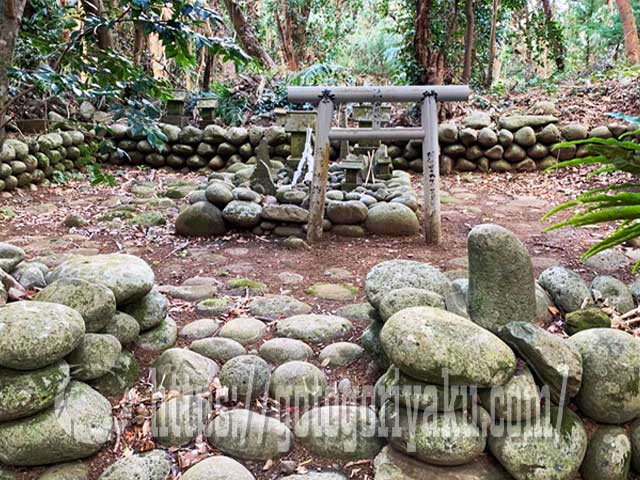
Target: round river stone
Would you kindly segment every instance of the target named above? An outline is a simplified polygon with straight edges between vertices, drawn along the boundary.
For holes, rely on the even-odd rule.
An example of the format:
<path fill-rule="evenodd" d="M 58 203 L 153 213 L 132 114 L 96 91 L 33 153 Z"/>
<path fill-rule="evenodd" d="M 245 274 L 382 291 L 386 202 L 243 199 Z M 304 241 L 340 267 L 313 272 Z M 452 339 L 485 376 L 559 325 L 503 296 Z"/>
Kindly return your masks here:
<path fill-rule="evenodd" d="M 106 254 L 87 257 L 79 256 L 73 257 L 55 268 L 51 273 L 50 282 L 64 278 L 79 278 L 93 282 L 103 284 L 110 288 L 114 294 L 118 305 L 130 303 L 142 298 L 152 289 L 154 282 L 154 273 L 145 261 L 135 256 L 124 254 Z"/>
<path fill-rule="evenodd" d="M 85 323 L 80 313 L 66 306 L 57 304 L 33 301 L 18 301 L 0 307 L 0 366 L 20 370 L 33 370 L 50 365 L 63 358 L 77 347 L 82 340 L 85 332 Z"/>
<path fill-rule="evenodd" d="M 403 372 L 417 379 L 436 384 L 444 384 L 443 374 L 448 374 L 447 380 L 450 384 L 473 385 L 485 388 L 504 384 L 514 374 L 516 366 L 515 356 L 511 349 L 495 335 L 464 318 L 443 310 L 430 307 L 413 307 L 398 312 L 385 323 L 380 335 L 380 340 L 385 351 L 394 364 L 398 366 Z"/>

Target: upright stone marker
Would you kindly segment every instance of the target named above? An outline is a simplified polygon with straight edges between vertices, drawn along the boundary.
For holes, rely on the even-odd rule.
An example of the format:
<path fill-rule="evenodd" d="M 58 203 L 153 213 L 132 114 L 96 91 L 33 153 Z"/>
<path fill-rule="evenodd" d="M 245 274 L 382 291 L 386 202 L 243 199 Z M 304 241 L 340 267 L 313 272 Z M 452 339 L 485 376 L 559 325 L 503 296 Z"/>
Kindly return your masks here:
<path fill-rule="evenodd" d="M 490 224 L 483 224 L 473 228 L 468 237 L 469 276 L 468 309 L 471 319 L 483 327 L 495 332 L 511 321 L 536 322 L 536 308 L 535 285 L 532 262 L 524 246 L 514 234 L 501 226 Z"/>

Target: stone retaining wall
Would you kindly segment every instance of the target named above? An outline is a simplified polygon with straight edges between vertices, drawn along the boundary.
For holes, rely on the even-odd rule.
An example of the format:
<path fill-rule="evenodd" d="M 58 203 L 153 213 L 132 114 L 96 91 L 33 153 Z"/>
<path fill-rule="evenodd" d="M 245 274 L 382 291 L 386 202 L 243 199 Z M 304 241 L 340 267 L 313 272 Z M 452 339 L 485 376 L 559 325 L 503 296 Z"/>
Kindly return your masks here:
<path fill-rule="evenodd" d="M 551 146 L 559 141 L 583 139 L 589 137 L 618 137 L 635 127 L 614 123 L 591 128 L 580 124 L 561 124 L 556 116 L 544 115 L 518 115 L 499 118 L 496 125 L 486 113 L 475 112 L 458 124 L 448 122 L 439 126 L 439 135 L 441 150 L 441 172 L 446 175 L 454 171 L 532 171 L 546 168 L 559 161 L 588 155 L 584 147 L 571 147 L 552 151 Z M 137 135 L 124 125 L 117 124 L 110 126 L 106 139 L 108 145 L 117 148 L 109 153 L 97 154 L 101 161 L 116 164 L 147 165 L 154 168 L 166 167 L 181 169 L 216 171 L 226 169 L 235 164 L 257 164 L 256 150 L 263 137 L 267 140 L 270 157 L 274 166 L 283 166 L 291 152 L 291 135 L 282 127 L 238 127 L 224 128 L 213 124 L 203 129 L 190 126 L 183 128 L 171 125 L 160 126 L 168 140 L 158 148 L 154 148 L 143 135 Z M 21 141 L 13 139 L 7 140 L 0 154 L 0 191 L 42 183 L 53 178 L 56 171 L 63 172 L 80 170 L 92 152 L 100 140 L 94 131 L 69 130 L 49 133 Z M 387 152 L 395 169 L 422 172 L 422 147 L 419 141 L 390 143 Z M 340 144 L 333 142 L 330 157 L 335 161 L 339 157 Z"/>

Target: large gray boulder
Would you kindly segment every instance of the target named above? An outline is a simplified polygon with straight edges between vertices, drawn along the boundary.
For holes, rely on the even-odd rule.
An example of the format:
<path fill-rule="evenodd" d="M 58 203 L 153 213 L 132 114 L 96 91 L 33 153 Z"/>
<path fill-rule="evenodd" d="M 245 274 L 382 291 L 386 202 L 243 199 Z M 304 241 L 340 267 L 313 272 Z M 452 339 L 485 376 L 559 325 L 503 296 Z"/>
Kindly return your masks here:
<path fill-rule="evenodd" d="M 498 480 L 512 480 L 511 476 L 502 469 L 500 465 L 488 455 L 481 455 L 469 463 L 455 467 L 430 465 L 407 456 L 387 445 L 376 457 L 374 461 L 375 480 Z"/>
<path fill-rule="evenodd" d="M 536 307 L 535 282 L 532 263 L 524 245 L 512 232 L 500 226 L 492 224 L 485 224 L 474 227 L 468 235 L 469 276 L 468 299 L 468 311 L 472 320 L 483 327 L 495 332 L 502 326 L 511 321 L 524 321 L 534 323 L 536 319 Z"/>
<path fill-rule="evenodd" d="M 69 365 L 63 360 L 38 370 L 28 371 L 19 371 L 0 368 L 0 423 L 29 416 L 39 412 L 52 405 L 59 394 L 63 393 L 70 381 L 70 374 Z"/>
<path fill-rule="evenodd" d="M 111 289 L 102 284 L 79 278 L 63 278 L 55 281 L 39 292 L 34 299 L 38 301 L 62 304 L 77 310 L 82 316 L 85 322 L 86 331 L 90 333 L 99 332 L 104 328 L 116 311 L 116 299 Z"/>
<path fill-rule="evenodd" d="M 446 298 L 450 294 L 451 286 L 449 280 L 439 269 L 426 263 L 410 260 L 388 260 L 375 265 L 368 273 L 365 280 L 365 292 L 368 300 L 375 308 L 379 307 L 383 297 L 393 290 L 409 287 L 422 289 L 434 292 Z"/>
<path fill-rule="evenodd" d="M 562 409 L 552 407 L 544 413 L 539 422 L 525 422 L 490 430 L 488 441 L 489 449 L 508 472 L 517 480 L 531 480 L 537 478 L 551 480 L 570 480 L 577 474 L 587 449 L 587 433 L 579 417 L 568 408 Z"/>
<path fill-rule="evenodd" d="M 226 227 L 220 211 L 216 206 L 208 202 L 196 202 L 185 209 L 177 216 L 175 225 L 176 231 L 179 235 L 191 237 L 205 236 L 219 236 L 226 233 Z"/>
<path fill-rule="evenodd" d="M 35 370 L 53 364 L 67 355 L 77 347 L 82 340 L 85 333 L 85 324 L 79 312 L 63 305 L 43 302 L 29 301 L 18 301 L 0 307 L 0 366 L 18 370 Z"/>
<path fill-rule="evenodd" d="M 287 454 L 294 446 L 294 437 L 290 429 L 276 418 L 268 417 L 246 409 L 236 409 L 223 412 L 213 419 L 207 429 L 207 436 L 212 445 L 227 454 L 244 459 L 265 461 L 269 459 L 274 459 Z"/>
<path fill-rule="evenodd" d="M 375 412 L 366 406 L 343 405 L 331 405 L 314 408 L 303 415 L 296 424 L 294 430 L 297 438 L 308 450 L 321 457 L 333 459 L 356 460 L 372 458 L 382 449 L 382 442 L 377 433 L 378 420 Z"/>
<path fill-rule="evenodd" d="M 576 395 L 581 385 L 583 377 L 583 367 L 581 355 L 573 344 L 541 328 L 526 322 L 513 322 L 508 324 L 500 330 L 499 335 L 529 366 L 542 385 L 547 387 L 553 401 L 558 404 L 565 404 Z"/>
<path fill-rule="evenodd" d="M 167 390 L 175 390 L 185 394 L 190 394 L 205 393 L 209 391 L 209 385 L 219 372 L 219 368 L 217 364 L 211 360 L 197 353 L 187 350 L 179 348 L 172 348 L 163 352 L 153 365 L 155 369 L 155 383 L 158 388 L 163 388 Z"/>
<path fill-rule="evenodd" d="M 171 461 L 169 455 L 165 452 L 161 450 L 153 450 L 149 452 L 141 454 L 134 454 L 123 458 L 117 461 L 107 468 L 99 478 L 99 480 L 164 480 L 168 479 L 171 473 Z"/>
<path fill-rule="evenodd" d="M 624 428 L 615 426 L 601 426 L 592 436 L 589 441 L 587 451 L 581 467 L 581 473 L 583 480 L 624 480 L 628 479 L 632 456 L 632 446 L 630 437 Z"/>
<path fill-rule="evenodd" d="M 483 388 L 501 385 L 507 382 L 515 372 L 516 366 L 515 356 L 509 347 L 493 334 L 464 318 L 443 310 L 430 307 L 413 307 L 398 312 L 385 323 L 380 335 L 381 344 L 392 362 L 405 373 L 417 379 L 430 383 L 443 385 L 446 381 L 451 384 L 473 385 Z"/>
<path fill-rule="evenodd" d="M 73 257 L 54 269 L 50 275 L 49 282 L 61 279 L 79 278 L 96 283 L 100 283 L 110 288 L 115 296 L 117 305 L 122 305 L 136 301 L 145 296 L 152 289 L 154 282 L 154 273 L 145 261 L 135 256 L 126 254 L 104 254 L 86 257 L 80 256 Z"/>
<path fill-rule="evenodd" d="M 71 366 L 71 371 L 72 377 L 78 380 L 83 381 L 95 380 L 109 373 L 116 363 L 122 350 L 122 346 L 116 337 L 108 334 L 86 334 L 76 349 L 67 356 L 67 360 Z"/>
<path fill-rule="evenodd" d="M 624 331 L 608 328 L 597 328 L 582 331 L 570 337 L 569 342 L 581 353 L 583 361 L 582 383 L 575 401 L 581 412 L 599 423 L 620 424 L 635 419 L 640 413 L 640 387 L 638 377 L 640 369 L 640 341 Z"/>
<path fill-rule="evenodd" d="M 242 464 L 231 458 L 220 455 L 216 455 L 201 461 L 187 470 L 182 476 L 182 480 L 255 480 L 255 478 L 250 471 L 245 468 Z"/>
<path fill-rule="evenodd" d="M 308 221 L 309 211 L 299 206 L 291 204 L 267 204 L 263 206 L 262 213 L 262 217 L 264 220 L 295 223 L 305 223 Z"/>
<path fill-rule="evenodd" d="M 462 465 L 470 462 L 484 452 L 486 442 L 486 433 L 483 429 L 481 423 L 476 421 L 465 412 L 460 411 L 437 413 L 427 411 L 417 412 L 396 406 L 393 401 L 388 401 L 383 406 L 380 413 L 383 431 L 385 431 L 391 446 L 402 452 L 429 464 L 448 466 Z M 477 410 L 478 414 L 488 419 L 488 414 L 480 406 Z"/>
<path fill-rule="evenodd" d="M 578 274 L 564 267 L 558 266 L 547 268 L 542 272 L 538 280 L 539 284 L 550 294 L 556 306 L 566 312 L 571 312 L 582 308 L 583 304 L 588 304 L 592 303 L 591 292 L 587 285 Z"/>
<path fill-rule="evenodd" d="M 382 202 L 376 204 L 369 209 L 367 218 L 365 224 L 366 229 L 370 232 L 375 234 L 391 236 L 406 236 L 417 235 L 419 232 L 419 224 L 417 216 L 410 208 L 403 204 L 399 203 L 392 203 Z"/>
<path fill-rule="evenodd" d="M 71 381 L 64 394 L 54 406 L 26 419 L 21 419 L 0 424 L 0 461 L 6 465 L 27 466 L 43 465 L 85 458 L 98 452 L 109 439 L 113 424 L 110 404 L 107 399 L 85 384 Z"/>

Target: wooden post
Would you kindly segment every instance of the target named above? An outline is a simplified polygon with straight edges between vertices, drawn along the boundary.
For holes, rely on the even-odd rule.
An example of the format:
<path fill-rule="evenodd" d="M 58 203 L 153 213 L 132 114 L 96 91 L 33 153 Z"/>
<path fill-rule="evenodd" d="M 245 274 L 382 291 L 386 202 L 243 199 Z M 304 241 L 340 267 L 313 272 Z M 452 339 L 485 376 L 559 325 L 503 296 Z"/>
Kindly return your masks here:
<path fill-rule="evenodd" d="M 331 126 L 334 105 L 327 90 L 318 104 L 317 113 L 315 143 L 313 176 L 312 183 L 310 190 L 309 218 L 307 234 L 307 241 L 312 242 L 318 241 L 322 238 L 324 213 L 325 209 L 325 197 L 328 180 L 330 144 L 329 141 L 329 133 Z"/>
<path fill-rule="evenodd" d="M 422 103 L 421 114 L 422 127 L 425 133 L 423 141 L 423 178 L 424 200 L 424 211 L 425 217 L 424 222 L 425 238 L 426 244 L 439 244 L 441 240 L 440 182 L 439 163 L 438 123 L 437 108 L 437 95 L 433 92 L 427 92 Z"/>

